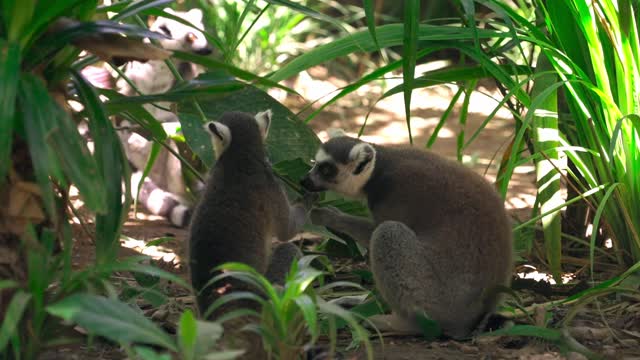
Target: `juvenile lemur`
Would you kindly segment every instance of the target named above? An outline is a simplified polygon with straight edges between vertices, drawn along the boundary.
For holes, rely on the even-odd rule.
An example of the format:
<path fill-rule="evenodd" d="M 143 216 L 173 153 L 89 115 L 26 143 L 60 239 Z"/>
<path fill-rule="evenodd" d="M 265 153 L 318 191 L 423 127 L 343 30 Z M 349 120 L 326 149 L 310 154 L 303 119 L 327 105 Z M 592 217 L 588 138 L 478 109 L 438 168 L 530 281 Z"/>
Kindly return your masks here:
<path fill-rule="evenodd" d="M 423 312 L 439 324 L 445 335 L 456 338 L 466 338 L 487 315 L 494 311 L 499 298 L 495 290 L 501 285 L 509 286 L 512 267 L 512 250 L 511 229 L 502 201 L 492 186 L 479 175 L 459 164 L 427 151 L 406 147 L 386 147 L 370 144 L 351 137 L 338 136 L 323 144 L 316 154 L 314 166 L 301 183 L 309 191 L 333 190 L 346 196 L 366 198 L 374 221 L 344 214 L 333 208 L 314 208 L 310 215 L 311 221 L 347 234 L 369 248 L 371 268 L 377 288 L 392 310 L 392 314 L 378 316 L 371 319 L 379 329 L 415 333 L 420 333 L 415 314 Z"/>
<path fill-rule="evenodd" d="M 286 243 L 276 248 L 274 256 L 270 258 L 270 249 L 273 236 L 282 241 L 290 240 L 305 224 L 309 205 L 300 204 L 290 205 L 282 187 L 276 178 L 268 161 L 264 144 L 271 121 L 272 113 L 269 109 L 254 116 L 239 112 L 225 113 L 218 121 L 206 123 L 205 129 L 210 133 L 217 159 L 215 166 L 211 170 L 205 191 L 196 208 L 190 225 L 189 242 L 189 260 L 192 285 L 197 292 L 211 279 L 213 268 L 226 262 L 241 262 L 251 266 L 274 282 L 282 282 L 291 262 L 301 254 L 294 245 Z M 197 297 L 198 307 L 202 315 L 217 296 L 216 288 L 221 288 L 219 284 L 202 291 Z"/>

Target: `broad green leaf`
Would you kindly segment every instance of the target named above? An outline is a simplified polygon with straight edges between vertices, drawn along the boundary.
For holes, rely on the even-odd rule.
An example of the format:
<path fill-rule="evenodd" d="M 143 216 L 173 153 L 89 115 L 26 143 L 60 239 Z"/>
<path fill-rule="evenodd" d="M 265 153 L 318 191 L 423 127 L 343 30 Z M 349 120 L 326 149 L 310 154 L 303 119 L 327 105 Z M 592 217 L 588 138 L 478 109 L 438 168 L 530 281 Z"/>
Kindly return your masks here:
<path fill-rule="evenodd" d="M 100 296 L 88 294 L 74 294 L 46 308 L 50 314 L 78 324 L 92 333 L 120 343 L 139 343 L 157 345 L 172 351 L 178 351 L 177 347 L 171 337 L 155 325 L 140 312 L 122 302 Z"/>
<path fill-rule="evenodd" d="M 287 108 L 263 91 L 253 87 L 248 87 L 240 91 L 235 92 L 223 98 L 200 100 L 199 102 L 208 120 L 214 121 L 227 111 L 242 111 L 254 114 L 269 109 L 274 113 L 267 140 L 267 149 L 271 162 L 275 163 L 296 158 L 309 159 L 313 158 L 320 142 L 314 132 L 301 121 Z M 191 118 L 196 117 L 195 112 L 191 104 L 185 102 L 179 104 L 179 116 L 182 120 L 183 115 L 190 114 Z M 183 122 L 183 131 L 188 142 L 190 141 L 190 137 L 194 135 L 196 130 L 201 134 L 206 134 L 207 147 L 211 146 L 209 137 L 202 128 L 194 129 L 194 133 L 189 134 Z M 200 155 L 200 151 L 190 143 L 195 153 Z M 195 146 L 204 146 L 198 142 Z M 213 158 L 212 151 L 209 156 Z"/>
<path fill-rule="evenodd" d="M 16 331 L 29 302 L 31 296 L 30 294 L 20 290 L 14 294 L 6 310 L 5 316 L 0 327 L 0 352 L 3 352 L 9 341 Z"/>
<path fill-rule="evenodd" d="M 204 131 L 204 125 L 201 121 L 200 117 L 194 114 L 188 113 L 179 113 L 178 116 L 180 120 L 182 131 L 185 137 L 187 143 L 193 152 L 195 154 L 201 159 L 206 167 L 212 167 L 215 163 L 214 148 L 213 150 L 212 140 L 208 132 Z M 207 117 L 210 121 L 214 119 L 210 119 L 208 115 Z"/>
<path fill-rule="evenodd" d="M 14 43 L 10 43 L 0 40 L 0 77 L 3 81 L 0 81 L 0 135 L 0 168 L 0 184 L 4 183 L 5 179 L 10 163 L 10 158 L 12 145 L 15 116 L 16 97 L 20 72 L 20 50 L 18 45 Z"/>

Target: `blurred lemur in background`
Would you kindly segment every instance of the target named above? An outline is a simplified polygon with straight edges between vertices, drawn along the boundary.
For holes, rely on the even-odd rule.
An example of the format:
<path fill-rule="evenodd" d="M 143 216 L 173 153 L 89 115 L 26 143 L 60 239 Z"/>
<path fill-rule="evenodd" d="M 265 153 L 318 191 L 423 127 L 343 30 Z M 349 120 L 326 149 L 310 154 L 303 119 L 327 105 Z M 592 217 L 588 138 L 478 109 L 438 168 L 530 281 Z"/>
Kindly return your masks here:
<path fill-rule="evenodd" d="M 151 214 L 163 216 L 175 226 L 186 228 L 192 213 L 194 195 L 189 194 L 181 162 L 162 146 L 150 172 L 141 187 L 138 200 Z M 192 27 L 165 17 L 157 17 L 150 26 L 150 30 L 164 34 L 168 38 L 159 41 L 159 45 L 166 50 L 178 50 L 207 56 L 213 52 L 203 33 L 203 13 L 199 8 L 184 12 L 175 11 L 165 7 L 164 12 L 180 18 L 193 25 Z M 141 94 L 145 95 L 163 93 L 171 89 L 176 83 L 176 79 L 163 60 L 151 60 L 146 62 L 131 61 L 125 64 L 122 70 L 135 86 L 135 89 L 123 78 L 117 78 L 114 85 L 120 93 L 128 96 Z M 153 142 L 142 131 L 138 131 L 127 120 L 117 119 L 119 134 L 128 158 L 135 171 L 132 177 L 132 191 L 136 191 L 144 169 L 149 158 Z M 144 108 L 162 124 L 168 134 L 173 134 L 180 125 L 178 118 L 174 112 L 170 111 L 171 104 L 166 101 L 154 104 L 145 104 Z M 83 74 L 97 86 L 109 88 L 113 87 L 111 75 L 117 76 L 116 72 L 111 73 L 102 68 L 88 67 L 83 70 Z M 185 81 L 191 80 L 203 72 L 202 68 L 196 64 L 174 60 L 177 70 Z M 166 145 L 176 152 L 184 154 L 184 149 L 180 148 L 173 140 L 166 140 Z M 190 190 L 200 191 L 204 185 L 196 179 L 189 184 Z"/>

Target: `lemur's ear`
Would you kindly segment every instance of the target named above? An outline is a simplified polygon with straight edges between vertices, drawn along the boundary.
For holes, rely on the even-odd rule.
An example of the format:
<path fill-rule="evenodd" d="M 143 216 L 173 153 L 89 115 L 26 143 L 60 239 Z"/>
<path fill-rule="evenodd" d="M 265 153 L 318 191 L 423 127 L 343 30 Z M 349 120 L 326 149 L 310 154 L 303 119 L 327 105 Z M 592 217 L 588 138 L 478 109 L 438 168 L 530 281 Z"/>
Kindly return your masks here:
<path fill-rule="evenodd" d="M 255 115 L 255 119 L 260 129 L 261 135 L 264 141 L 265 140 L 266 140 L 271 123 L 272 116 L 272 112 L 271 109 L 269 109 L 264 111 L 260 112 Z"/>
<path fill-rule="evenodd" d="M 353 174 L 357 175 L 361 173 L 366 169 L 371 167 L 374 163 L 375 155 L 375 150 L 371 144 L 365 143 L 359 143 L 351 149 L 349 156 L 350 161 L 354 164 Z"/>
<path fill-rule="evenodd" d="M 203 17 L 203 13 L 201 9 L 197 8 L 190 9 L 187 13 L 188 20 L 194 23 L 198 23 L 202 22 Z"/>
<path fill-rule="evenodd" d="M 347 133 L 341 128 L 328 128 L 327 131 L 327 133 L 330 139 L 340 137 L 347 136 Z"/>
<path fill-rule="evenodd" d="M 232 140 L 230 128 L 225 125 L 221 123 L 212 121 L 204 125 L 205 130 L 210 134 L 214 148 L 216 159 L 219 159 L 222 154 L 228 147 Z"/>

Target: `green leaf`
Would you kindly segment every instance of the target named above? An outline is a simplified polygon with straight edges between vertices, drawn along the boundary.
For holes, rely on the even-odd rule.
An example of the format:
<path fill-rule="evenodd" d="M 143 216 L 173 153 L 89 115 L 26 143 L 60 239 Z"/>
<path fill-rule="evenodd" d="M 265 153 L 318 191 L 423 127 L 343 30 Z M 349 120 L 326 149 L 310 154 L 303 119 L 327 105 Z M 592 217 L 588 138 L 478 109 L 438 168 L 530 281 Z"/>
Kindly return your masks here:
<path fill-rule="evenodd" d="M 216 70 L 221 69 L 234 76 L 245 81 L 260 85 L 279 88 L 284 90 L 291 94 L 300 95 L 294 90 L 286 86 L 282 85 L 267 78 L 262 77 L 241 69 L 234 66 L 209 57 L 181 51 L 174 51 L 173 54 L 174 58 L 198 64 L 210 70 Z"/>
<path fill-rule="evenodd" d="M 98 175 L 104 182 L 104 191 L 106 195 L 107 213 L 96 215 L 96 262 L 109 262 L 115 259 L 117 249 L 119 245 L 119 237 L 122 225 L 127 215 L 131 201 L 130 196 L 129 167 L 120 140 L 112 126 L 94 89 L 77 70 L 72 70 L 72 75 L 80 98 L 85 107 L 86 114 L 89 119 L 89 128 L 95 142 L 95 150 L 94 155 L 98 168 Z M 124 181 L 125 186 L 124 199 L 122 185 Z"/>
<path fill-rule="evenodd" d="M 191 310 L 187 308 L 186 312 L 185 310 L 179 320 L 178 335 L 178 339 L 182 356 L 182 358 L 186 360 L 190 360 L 195 359 L 194 352 L 197 339 L 197 326 L 195 318 Z"/>
<path fill-rule="evenodd" d="M 432 341 L 436 339 L 442 335 L 442 330 L 438 323 L 434 320 L 429 318 L 426 314 L 418 314 L 416 318 L 419 326 L 423 333 L 423 337 L 428 341 Z"/>
<path fill-rule="evenodd" d="M 269 109 L 274 113 L 267 140 L 267 149 L 270 160 L 274 163 L 297 158 L 312 159 L 320 143 L 314 132 L 288 109 L 262 90 L 252 87 L 248 87 L 242 90 L 232 93 L 223 98 L 215 99 L 204 99 L 199 102 L 208 120 L 215 120 L 221 117 L 223 113 L 230 111 L 242 111 L 254 114 Z M 197 129 L 187 129 L 184 125 L 191 126 L 190 124 L 182 123 L 182 129 L 189 144 L 197 155 L 203 152 L 198 146 L 205 146 L 212 161 L 206 165 L 213 165 L 213 150 L 207 150 L 212 148 L 209 136 L 203 129 L 201 124 Z M 195 110 L 187 100 L 178 105 L 180 121 L 186 114 L 193 123 L 199 118 L 195 115 Z M 202 140 L 195 140 L 194 136 L 202 137 Z M 206 136 L 206 146 L 201 143 Z"/>
<path fill-rule="evenodd" d="M 413 144 L 413 140 L 410 121 L 411 115 L 411 96 L 413 89 L 413 85 L 417 55 L 418 27 L 420 12 L 420 0 L 407 0 L 403 3 L 405 8 L 404 15 L 403 57 L 403 80 L 405 85 L 404 94 L 404 104 L 406 121 L 410 144 Z"/>
<path fill-rule="evenodd" d="M 127 271 L 145 274 L 159 277 L 166 280 L 171 281 L 187 289 L 191 288 L 182 278 L 176 275 L 153 266 L 141 264 L 136 262 L 124 262 L 119 262 L 113 263 L 106 265 L 107 269 L 111 272 L 120 271 Z"/>
<path fill-rule="evenodd" d="M 18 284 L 16 281 L 12 280 L 0 280 L 0 290 L 15 288 L 19 285 Z"/>
<path fill-rule="evenodd" d="M 376 30 L 375 11 L 374 0 L 363 0 L 363 6 L 365 13 L 366 20 L 367 26 L 375 44 L 379 49 L 380 47 L 377 40 Z"/>
<path fill-rule="evenodd" d="M 76 323 L 92 333 L 120 343 L 139 343 L 157 345 L 172 351 L 177 351 L 177 347 L 171 337 L 159 328 L 141 313 L 128 305 L 116 300 L 90 294 L 75 294 L 47 307 L 47 312 L 62 319 Z"/>
<path fill-rule="evenodd" d="M 32 21 L 33 15 L 37 1 L 35 0 L 23 0 L 25 1 L 16 2 L 12 5 L 7 5 L 11 2 L 5 1 L 4 4 L 4 9 L 7 10 L 6 14 L 11 14 L 3 19 L 8 23 L 6 25 L 8 30 L 7 39 L 11 42 L 19 42 L 23 46 L 27 39 L 24 37 L 25 33 L 25 29 L 30 21 Z"/>
<path fill-rule="evenodd" d="M 50 176 L 64 183 L 64 177 L 59 163 L 54 152 L 47 145 L 47 137 L 58 121 L 52 121 L 51 115 L 56 113 L 54 109 L 56 105 L 51 98 L 41 80 L 30 74 L 23 74 L 19 83 L 18 98 L 18 116 L 23 125 L 36 179 L 40 187 L 44 207 L 54 223 L 58 221 L 58 213 L 55 209 L 53 188 L 50 180 Z"/>
<path fill-rule="evenodd" d="M 306 323 L 312 337 L 311 342 L 315 342 L 315 341 L 319 335 L 319 329 L 317 319 L 316 307 L 315 303 L 309 295 L 305 294 L 301 294 L 293 299 L 298 306 L 302 312 Z"/>
<path fill-rule="evenodd" d="M 11 338 L 14 334 L 26 308 L 31 298 L 30 294 L 20 290 L 14 294 L 6 310 L 5 316 L 0 327 L 0 352 L 3 352 Z"/>
<path fill-rule="evenodd" d="M 194 356 L 196 359 L 200 359 L 211 353 L 217 347 L 217 343 L 223 334 L 223 327 L 218 323 L 213 322 L 196 320 L 197 337 L 194 349 Z"/>
<path fill-rule="evenodd" d="M 296 58 L 271 75 L 270 79 L 277 82 L 287 79 L 308 68 L 357 51 L 374 51 L 378 48 L 371 37 L 369 30 L 362 30 L 335 40 L 328 44 L 317 47 Z M 417 34 L 417 39 L 421 41 L 436 41 L 440 40 L 447 41 L 453 46 L 459 40 L 470 40 L 474 38 L 474 32 L 470 29 L 455 27 L 427 25 L 418 25 Z M 402 45 L 404 32 L 403 24 L 391 24 L 376 27 L 378 43 L 381 48 Z M 509 35 L 498 31 L 479 29 L 477 31 L 479 39 L 508 37 Z"/>
<path fill-rule="evenodd" d="M 243 350 L 227 350 L 227 351 L 208 354 L 204 356 L 203 357 L 204 360 L 230 360 L 238 358 L 240 356 L 246 352 Z"/>
<path fill-rule="evenodd" d="M 51 32 L 44 36 L 38 43 L 43 45 L 31 50 L 26 60 L 26 67 L 31 68 L 50 58 L 60 50 L 76 40 L 83 39 L 92 39 L 99 35 L 119 36 L 124 35 L 133 38 L 167 39 L 165 35 L 142 28 L 134 25 L 122 24 L 105 20 L 90 22 L 83 22 L 74 20 L 70 20 L 70 22 L 59 31 Z"/>
<path fill-rule="evenodd" d="M 166 243 L 172 242 L 176 240 L 176 238 L 171 236 L 166 236 L 168 237 L 162 237 L 156 238 L 147 242 L 146 241 L 145 247 L 155 246 L 159 246 Z"/>
<path fill-rule="evenodd" d="M 193 152 L 195 154 L 201 159 L 206 167 L 212 167 L 215 163 L 215 157 L 211 138 L 208 132 L 204 130 L 200 117 L 194 114 L 184 113 L 179 113 L 178 115 L 181 125 L 182 131 L 185 137 L 187 143 Z"/>
<path fill-rule="evenodd" d="M 549 341 L 553 342 L 557 342 L 561 340 L 563 336 L 560 330 L 541 327 L 537 326 L 529 325 L 515 325 L 511 327 L 499 329 L 491 332 L 483 333 L 482 336 L 523 336 L 540 338 Z"/>
<path fill-rule="evenodd" d="M 561 168 L 557 169 L 560 165 L 560 153 L 554 150 L 560 145 L 560 137 L 558 125 L 558 93 L 556 91 L 544 98 L 539 108 L 532 110 L 535 112 L 531 124 L 535 151 L 545 154 L 545 158 L 535 161 L 538 192 L 536 201 L 540 204 L 540 212 L 544 213 L 562 203 L 560 192 Z M 542 222 L 547 260 L 556 283 L 561 283 L 561 252 L 562 248 L 561 237 L 561 220 L 559 211 L 542 218 Z M 531 93 L 533 98 L 552 85 L 557 82 L 557 75 L 548 72 L 553 68 L 547 58 L 541 57 L 538 61 L 536 72 L 542 74 L 535 79 Z"/>
<path fill-rule="evenodd" d="M 117 14 L 110 20 L 115 21 L 119 21 L 137 14 L 144 10 L 156 7 L 159 7 L 169 3 L 173 2 L 173 0 L 140 0 L 142 1 L 131 2 L 126 8 L 119 10 Z"/>
<path fill-rule="evenodd" d="M 44 31 L 58 18 L 62 16 L 68 16 L 73 8 L 74 7 L 83 2 L 88 2 L 85 0 L 58 0 L 54 2 L 48 3 L 37 1 L 37 6 L 35 12 L 36 15 L 32 20 L 28 27 L 25 31 L 24 36 L 25 41 L 33 42 Z"/>
<path fill-rule="evenodd" d="M 295 2 L 287 0 L 264 0 L 272 4 L 284 6 L 294 10 L 310 17 L 322 21 L 327 22 L 334 25 L 338 28 L 344 30 L 344 27 L 340 21 L 332 17 L 316 11 L 310 8 L 300 4 L 300 2 Z"/>
<path fill-rule="evenodd" d="M 0 77 L 3 81 L 0 81 L 0 134 L 4 134 L 0 138 L 0 184 L 3 184 L 10 164 L 15 116 L 16 97 L 20 72 L 20 50 L 18 45 L 14 43 L 10 43 L 0 40 Z"/>
<path fill-rule="evenodd" d="M 171 360 L 171 355 L 166 353 L 162 354 L 159 353 L 152 349 L 148 347 L 140 346 L 135 346 L 134 349 L 135 353 L 143 360 Z"/>

